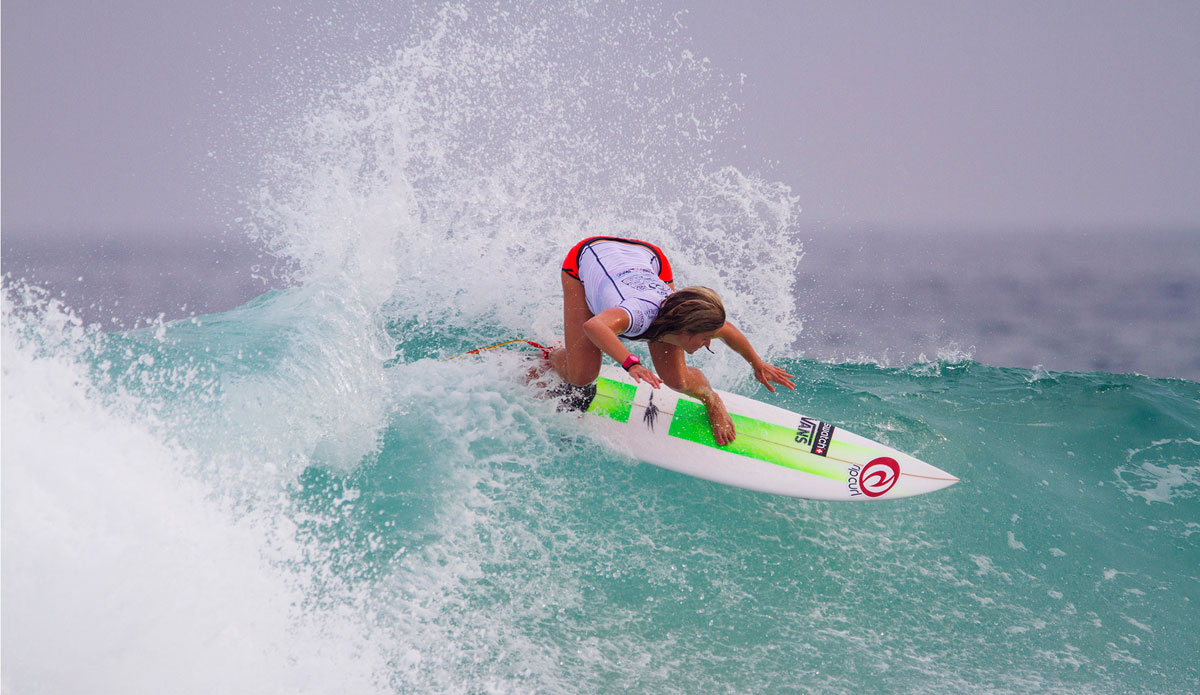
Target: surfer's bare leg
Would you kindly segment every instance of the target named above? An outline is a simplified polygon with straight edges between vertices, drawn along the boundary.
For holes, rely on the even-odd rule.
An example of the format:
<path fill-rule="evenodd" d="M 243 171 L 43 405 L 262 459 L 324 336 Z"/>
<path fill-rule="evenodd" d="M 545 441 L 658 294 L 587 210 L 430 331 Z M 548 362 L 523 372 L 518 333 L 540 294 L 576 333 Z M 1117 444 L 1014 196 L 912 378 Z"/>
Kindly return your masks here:
<path fill-rule="evenodd" d="M 686 365 L 686 353 L 681 347 L 656 341 L 649 344 L 649 349 L 657 375 L 671 388 L 701 401 L 705 406 L 714 437 L 719 445 L 727 445 L 735 439 L 736 435 L 733 423 L 721 398 L 712 388 L 702 370 Z"/>
<path fill-rule="evenodd" d="M 561 377 L 569 383 L 582 386 L 592 383 L 599 374 L 603 357 L 601 351 L 589 340 L 584 331 L 584 323 L 594 316 L 587 305 L 583 284 L 563 271 L 561 275 L 564 300 L 564 346 L 554 348 L 550 354 L 550 364 Z"/>

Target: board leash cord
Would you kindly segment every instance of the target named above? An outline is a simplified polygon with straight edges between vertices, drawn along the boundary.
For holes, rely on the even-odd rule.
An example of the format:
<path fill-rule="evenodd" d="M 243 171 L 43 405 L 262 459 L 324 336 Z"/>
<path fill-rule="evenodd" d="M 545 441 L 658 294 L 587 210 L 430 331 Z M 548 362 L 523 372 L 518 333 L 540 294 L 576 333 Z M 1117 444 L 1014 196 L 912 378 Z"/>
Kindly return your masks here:
<path fill-rule="evenodd" d="M 450 358 L 452 360 L 460 359 L 470 355 L 476 355 L 486 351 L 514 344 L 521 343 L 531 346 L 541 351 L 544 358 L 548 359 L 551 351 L 551 348 L 529 340 L 521 339 L 513 339 L 485 347 L 474 349 L 456 357 Z"/>

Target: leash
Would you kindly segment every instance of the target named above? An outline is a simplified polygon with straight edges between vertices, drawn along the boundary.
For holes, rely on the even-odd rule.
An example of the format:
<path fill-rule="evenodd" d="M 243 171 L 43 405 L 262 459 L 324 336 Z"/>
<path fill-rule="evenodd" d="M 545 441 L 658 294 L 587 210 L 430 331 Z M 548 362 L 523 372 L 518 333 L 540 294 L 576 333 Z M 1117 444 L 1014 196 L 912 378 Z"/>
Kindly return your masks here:
<path fill-rule="evenodd" d="M 544 358 L 548 359 L 550 354 L 551 348 L 529 340 L 519 339 L 513 339 L 492 345 L 471 350 L 463 354 L 449 359 L 452 360 L 460 359 L 469 355 L 476 355 L 486 351 L 517 343 L 522 343 L 540 350 Z"/>

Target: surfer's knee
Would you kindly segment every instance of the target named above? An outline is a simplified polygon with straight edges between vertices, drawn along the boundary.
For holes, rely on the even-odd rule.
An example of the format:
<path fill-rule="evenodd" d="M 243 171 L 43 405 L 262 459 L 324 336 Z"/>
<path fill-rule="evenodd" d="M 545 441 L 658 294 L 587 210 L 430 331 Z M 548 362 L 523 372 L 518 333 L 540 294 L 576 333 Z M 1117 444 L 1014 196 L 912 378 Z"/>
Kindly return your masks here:
<path fill-rule="evenodd" d="M 565 374 L 559 373 L 563 380 L 569 384 L 580 387 L 587 386 L 595 382 L 598 375 L 598 371 L 596 374 L 589 376 L 585 373 L 573 373 L 569 371 Z"/>
<path fill-rule="evenodd" d="M 575 386 L 587 386 L 596 381 L 599 375 L 599 368 L 591 369 L 585 366 L 578 367 L 564 370 L 566 373 L 562 375 L 565 381 Z"/>
<path fill-rule="evenodd" d="M 575 386 L 586 386 L 595 381 L 599 374 L 600 368 L 598 363 L 594 368 L 590 365 L 584 365 L 569 359 L 568 350 L 563 347 L 557 347 L 550 352 L 550 364 L 564 381 Z"/>

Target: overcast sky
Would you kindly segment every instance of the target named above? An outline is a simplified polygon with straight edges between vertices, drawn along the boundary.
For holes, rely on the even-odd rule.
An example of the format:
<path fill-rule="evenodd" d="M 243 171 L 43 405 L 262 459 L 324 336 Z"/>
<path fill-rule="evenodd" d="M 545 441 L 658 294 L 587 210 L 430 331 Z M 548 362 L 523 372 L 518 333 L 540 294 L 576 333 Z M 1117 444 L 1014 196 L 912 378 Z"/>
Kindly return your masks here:
<path fill-rule="evenodd" d="M 1200 2 L 1015 1 L 997 2 L 667 2 L 668 14 L 682 7 L 694 50 L 730 76 L 746 75 L 741 100 L 745 150 L 737 164 L 790 184 L 801 200 L 804 224 L 825 228 L 970 230 L 1114 228 L 1200 229 Z M 311 61 L 370 52 L 404 38 L 406 7 L 381 0 L 305 0 L 303 12 L 280 0 L 213 0 L 192 3 L 158 0 L 5 0 L 2 5 L 3 233 L 7 238 L 39 233 L 100 238 L 142 233 L 167 235 L 219 229 L 229 223 L 215 141 L 229 147 L 228 123 L 245 121 L 251 91 L 255 107 L 286 101 Z"/>

